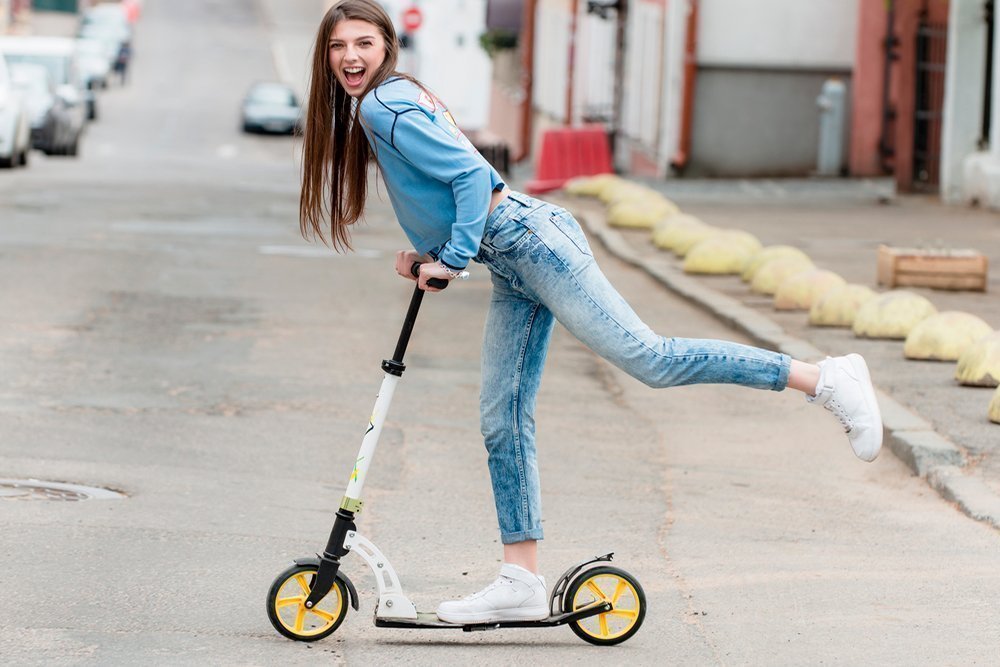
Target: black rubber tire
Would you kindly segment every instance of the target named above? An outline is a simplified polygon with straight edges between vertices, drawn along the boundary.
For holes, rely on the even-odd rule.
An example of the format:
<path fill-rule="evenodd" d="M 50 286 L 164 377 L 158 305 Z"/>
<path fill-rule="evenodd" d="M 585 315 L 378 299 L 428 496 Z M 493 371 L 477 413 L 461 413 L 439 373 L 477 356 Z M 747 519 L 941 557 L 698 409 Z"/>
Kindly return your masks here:
<path fill-rule="evenodd" d="M 580 588 L 590 579 L 603 575 L 610 575 L 626 580 L 635 590 L 638 613 L 634 624 L 622 635 L 608 639 L 596 637 L 582 628 L 579 624 L 590 619 L 574 622 L 569 624 L 572 631 L 583 640 L 596 645 L 608 646 L 621 643 L 632 637 L 640 628 L 644 619 L 646 608 L 646 599 L 642 588 L 637 579 L 627 572 L 618 568 L 607 566 L 600 566 L 583 571 L 572 581 L 565 592 L 564 603 L 564 612 L 573 611 L 573 601 Z"/>
<path fill-rule="evenodd" d="M 306 635 L 296 633 L 293 629 L 288 627 L 280 620 L 276 606 L 277 596 L 283 585 L 291 578 L 297 574 L 305 574 L 310 577 L 309 581 L 311 586 L 318 568 L 313 565 L 293 565 L 277 576 L 268 591 L 266 605 L 268 618 L 275 629 L 284 636 L 295 641 L 312 642 L 325 638 L 337 630 L 345 618 L 350 604 L 350 600 L 347 588 L 343 581 L 339 578 L 335 579 L 334 587 L 323 600 L 336 593 L 341 597 L 340 611 L 331 626 L 318 633 Z"/>

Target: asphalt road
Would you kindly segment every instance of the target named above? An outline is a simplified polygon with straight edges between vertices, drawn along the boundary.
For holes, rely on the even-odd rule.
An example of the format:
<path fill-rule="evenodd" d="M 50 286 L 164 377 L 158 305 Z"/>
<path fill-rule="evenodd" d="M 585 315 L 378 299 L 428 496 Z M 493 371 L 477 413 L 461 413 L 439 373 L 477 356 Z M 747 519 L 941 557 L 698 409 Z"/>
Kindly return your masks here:
<path fill-rule="evenodd" d="M 684 664 L 990 664 L 999 640 L 1000 557 L 996 532 L 959 514 L 888 453 L 873 465 L 857 462 L 832 416 L 794 395 L 724 387 L 688 387 L 654 392 L 621 375 L 558 328 L 538 403 L 539 449 L 546 517 L 541 566 L 550 580 L 576 560 L 609 551 L 642 582 L 649 600 L 645 626 L 632 640 L 611 650 L 588 646 L 565 628 L 481 633 L 385 630 L 371 625 L 374 582 L 359 560 L 344 562 L 363 599 L 334 636 L 310 646 L 282 639 L 267 622 L 263 599 L 273 577 L 293 559 L 321 550 L 351 469 L 381 377 L 378 362 L 391 353 L 411 288 L 392 272 L 392 253 L 405 245 L 386 202 L 373 197 L 367 222 L 356 230 L 354 255 L 339 256 L 302 240 L 297 229 L 297 146 L 292 139 L 243 136 L 238 132 L 237 103 L 252 80 L 274 77 L 268 23 L 252 2 L 147 1 L 131 84 L 104 94 L 102 119 L 89 130 L 79 160 L 34 159 L 31 168 L 0 176 L 0 476 L 64 481 L 120 489 L 128 498 L 115 501 L 0 501 L 0 655 L 7 664 L 84 665 L 463 664 L 572 664 L 600 660 L 641 665 Z M 423 609 L 476 590 L 496 576 L 500 550 L 478 423 L 479 345 L 489 294 L 488 275 L 478 266 L 469 281 L 426 300 L 367 488 L 359 528 L 391 558 L 410 597 Z M 739 339 L 734 333 L 633 270 L 601 255 L 607 274 L 652 326 L 669 335 Z"/>

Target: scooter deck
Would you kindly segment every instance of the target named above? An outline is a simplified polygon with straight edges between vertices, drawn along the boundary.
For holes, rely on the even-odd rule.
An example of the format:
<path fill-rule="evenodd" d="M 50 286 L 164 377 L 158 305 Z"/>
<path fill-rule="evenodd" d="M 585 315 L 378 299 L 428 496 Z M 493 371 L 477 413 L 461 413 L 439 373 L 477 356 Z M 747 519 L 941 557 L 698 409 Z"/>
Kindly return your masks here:
<path fill-rule="evenodd" d="M 613 607 L 611 603 L 606 601 L 598 601 L 574 611 L 552 616 L 539 620 L 515 620 L 480 623 L 458 624 L 445 622 L 438 619 L 436 614 L 428 612 L 417 612 L 417 619 L 393 619 L 375 617 L 375 623 L 377 627 L 421 629 L 461 629 L 466 632 L 493 630 L 503 628 L 526 627 L 554 627 L 599 614 L 611 611 Z"/>

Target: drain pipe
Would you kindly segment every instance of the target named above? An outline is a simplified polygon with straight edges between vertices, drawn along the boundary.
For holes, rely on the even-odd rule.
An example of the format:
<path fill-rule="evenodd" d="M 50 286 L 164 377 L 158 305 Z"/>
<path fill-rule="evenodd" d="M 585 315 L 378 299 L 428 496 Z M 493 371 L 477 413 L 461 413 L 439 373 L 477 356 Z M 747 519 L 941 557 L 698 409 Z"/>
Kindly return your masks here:
<path fill-rule="evenodd" d="M 521 110 L 520 152 L 512 161 L 519 162 L 531 156 L 531 143 L 533 123 L 533 78 L 535 19 L 537 0 L 525 0 L 523 9 L 521 38 L 522 44 L 521 80 L 523 95 Z"/>
<path fill-rule="evenodd" d="M 623 115 L 623 106 L 625 91 L 625 65 L 627 42 L 628 0 L 616 0 L 616 2 L 608 4 L 608 8 L 616 9 L 615 50 L 612 111 L 613 125 L 610 135 L 610 151 L 613 166 L 617 164 L 616 158 L 620 141 L 623 134 L 622 128 L 624 124 Z"/>
<path fill-rule="evenodd" d="M 883 44 L 884 56 L 881 129 L 878 148 L 880 159 L 880 165 L 884 173 L 893 173 L 893 159 L 895 155 L 894 142 L 890 143 L 890 124 L 895 120 L 896 110 L 891 104 L 890 91 L 892 64 L 899 57 L 896 50 L 900 42 L 894 33 L 895 13 L 895 0 L 886 0 L 887 10 L 887 18 L 886 31 Z"/>
<path fill-rule="evenodd" d="M 682 94 L 680 138 L 678 150 L 670 160 L 671 167 L 677 170 L 683 170 L 690 158 L 691 147 L 695 80 L 697 75 L 697 63 L 696 59 L 699 0 L 686 0 L 688 4 L 688 13 L 686 23 L 683 94 Z"/>
<path fill-rule="evenodd" d="M 573 107 L 576 45 L 578 14 L 578 8 L 575 0 L 571 4 L 571 20 L 568 38 L 568 72 L 565 107 L 565 126 L 573 126 Z"/>

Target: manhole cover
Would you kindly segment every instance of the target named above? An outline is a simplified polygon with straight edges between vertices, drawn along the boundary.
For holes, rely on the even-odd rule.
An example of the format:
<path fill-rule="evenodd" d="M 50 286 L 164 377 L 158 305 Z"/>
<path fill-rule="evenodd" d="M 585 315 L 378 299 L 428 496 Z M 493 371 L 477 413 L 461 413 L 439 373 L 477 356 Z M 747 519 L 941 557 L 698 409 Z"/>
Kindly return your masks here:
<path fill-rule="evenodd" d="M 23 480 L 15 479 L 0 479 L 0 500 L 37 500 L 78 501 L 92 499 L 116 499 L 125 498 L 124 494 L 102 488 L 30 479 Z"/>

